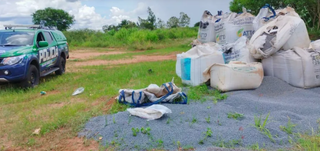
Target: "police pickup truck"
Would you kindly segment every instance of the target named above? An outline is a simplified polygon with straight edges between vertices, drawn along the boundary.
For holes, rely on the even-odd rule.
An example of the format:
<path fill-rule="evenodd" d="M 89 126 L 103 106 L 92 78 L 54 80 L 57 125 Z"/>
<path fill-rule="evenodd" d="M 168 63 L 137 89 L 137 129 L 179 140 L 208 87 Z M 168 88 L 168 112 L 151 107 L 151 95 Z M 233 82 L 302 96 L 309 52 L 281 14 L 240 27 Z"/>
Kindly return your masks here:
<path fill-rule="evenodd" d="M 26 88 L 31 87 L 37 86 L 39 84 L 40 78 L 48 75 L 55 72 L 56 75 L 62 75 L 65 71 L 66 61 L 69 57 L 68 46 L 67 40 L 61 31 L 56 30 L 52 28 L 40 26 L 41 25 L 5 25 L 5 30 L 0 30 L 0 82 L 19 82 L 21 86 Z"/>

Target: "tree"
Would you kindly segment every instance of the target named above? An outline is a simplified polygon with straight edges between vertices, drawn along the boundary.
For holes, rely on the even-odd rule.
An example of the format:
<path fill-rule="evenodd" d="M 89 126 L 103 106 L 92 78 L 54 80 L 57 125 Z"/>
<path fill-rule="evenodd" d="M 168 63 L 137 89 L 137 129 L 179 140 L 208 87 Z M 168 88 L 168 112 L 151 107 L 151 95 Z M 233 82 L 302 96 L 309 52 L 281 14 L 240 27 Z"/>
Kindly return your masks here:
<path fill-rule="evenodd" d="M 156 27 L 156 17 L 154 13 L 153 12 L 149 6 L 147 11 L 148 13 L 149 14 L 147 19 L 143 19 L 139 17 L 138 18 L 138 22 L 139 22 L 138 24 L 140 28 L 154 30 Z"/>
<path fill-rule="evenodd" d="M 180 12 L 179 23 L 179 27 L 185 27 L 189 25 L 190 23 L 190 17 L 186 14 L 184 12 Z"/>
<path fill-rule="evenodd" d="M 269 4 L 275 9 L 283 8 L 284 7 L 289 6 L 294 8 L 295 10 L 305 22 L 308 28 L 316 28 L 318 31 L 320 28 L 320 0 L 285 0 L 281 1 L 275 0 L 258 0 L 260 1 L 254 0 L 234 0 L 230 2 L 230 7 L 229 7 L 232 12 L 241 12 L 242 8 L 243 7 L 244 7 L 253 14 L 256 15 L 259 13 L 260 8 L 264 6 L 265 4 Z"/>
<path fill-rule="evenodd" d="M 119 30 L 117 26 L 113 25 L 104 25 L 102 28 L 103 31 L 106 32 L 113 30 L 117 31 L 118 30 Z"/>
<path fill-rule="evenodd" d="M 133 22 L 129 20 L 123 19 L 125 20 L 120 21 L 122 22 L 118 24 L 118 28 L 133 28 L 138 26 Z"/>
<path fill-rule="evenodd" d="M 194 24 L 194 27 L 199 27 L 200 26 L 200 22 L 198 22 Z"/>
<path fill-rule="evenodd" d="M 173 16 L 167 21 L 167 27 L 170 28 L 174 28 L 179 27 L 179 19 L 177 17 Z"/>
<path fill-rule="evenodd" d="M 157 28 L 164 28 L 166 26 L 164 21 L 159 18 L 157 19 L 158 21 L 156 25 Z"/>
<path fill-rule="evenodd" d="M 32 15 L 33 19 L 32 20 L 34 24 L 37 24 L 44 23 L 45 26 L 57 27 L 59 30 L 64 31 L 70 28 L 70 26 L 75 22 L 74 17 L 63 10 L 61 9 L 54 9 L 49 7 L 42 10 L 38 10 L 34 13 Z"/>

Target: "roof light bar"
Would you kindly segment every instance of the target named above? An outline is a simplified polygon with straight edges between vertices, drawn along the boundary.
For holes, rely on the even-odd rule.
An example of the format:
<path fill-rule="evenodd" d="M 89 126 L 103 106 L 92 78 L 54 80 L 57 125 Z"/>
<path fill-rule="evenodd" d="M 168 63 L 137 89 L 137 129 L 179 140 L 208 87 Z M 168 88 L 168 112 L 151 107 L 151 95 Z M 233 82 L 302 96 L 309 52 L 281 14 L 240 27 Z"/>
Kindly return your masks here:
<path fill-rule="evenodd" d="M 4 25 L 4 26 L 6 30 L 9 29 L 17 29 L 18 26 L 18 28 L 21 27 L 35 29 L 41 29 L 52 30 L 56 30 L 56 27 L 48 27 L 40 25 Z"/>

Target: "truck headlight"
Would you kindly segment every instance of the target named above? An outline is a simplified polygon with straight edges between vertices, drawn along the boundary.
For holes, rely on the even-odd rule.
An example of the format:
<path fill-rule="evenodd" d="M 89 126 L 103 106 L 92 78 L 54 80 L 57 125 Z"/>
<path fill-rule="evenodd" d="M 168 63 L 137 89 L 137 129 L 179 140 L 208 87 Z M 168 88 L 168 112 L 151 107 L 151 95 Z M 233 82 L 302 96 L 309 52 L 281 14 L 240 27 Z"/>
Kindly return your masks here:
<path fill-rule="evenodd" d="M 23 59 L 25 56 L 26 55 L 22 55 L 18 56 L 5 58 L 3 60 L 1 63 L 4 65 L 13 65 L 19 63 L 21 63 Z"/>

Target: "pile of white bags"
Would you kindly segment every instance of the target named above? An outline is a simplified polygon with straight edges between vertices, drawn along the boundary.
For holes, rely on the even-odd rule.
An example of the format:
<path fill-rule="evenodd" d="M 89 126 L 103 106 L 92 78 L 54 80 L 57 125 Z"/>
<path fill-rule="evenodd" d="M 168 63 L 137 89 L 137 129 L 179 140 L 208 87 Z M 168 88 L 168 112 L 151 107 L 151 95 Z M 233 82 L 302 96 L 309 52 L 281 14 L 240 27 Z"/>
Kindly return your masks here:
<path fill-rule="evenodd" d="M 254 58 L 262 59 L 263 68 L 266 76 L 274 76 L 294 86 L 304 88 L 308 88 L 320 86 L 320 51 L 316 48 L 320 48 L 320 43 L 316 42 L 312 43 L 310 48 L 310 40 L 305 23 L 293 9 L 289 7 L 275 11 L 277 13 L 271 17 L 267 7 L 263 7 L 260 11 L 254 21 L 255 27 L 260 27 L 251 38 L 250 43 L 250 52 Z"/>
<path fill-rule="evenodd" d="M 248 46 L 248 41 L 246 37 L 242 37 L 235 42 L 236 43 L 231 43 L 227 45 L 223 46 L 212 42 L 198 45 L 192 48 L 188 51 L 184 53 L 177 55 L 176 70 L 176 74 L 182 79 L 182 83 L 190 85 L 195 86 L 199 85 L 207 81 L 209 79 L 204 79 L 203 72 L 214 63 L 218 63 L 223 64 L 228 63 L 231 61 L 254 62 L 255 60 L 250 54 Z"/>
<path fill-rule="evenodd" d="M 214 31 L 216 36 L 216 42 L 223 45 L 229 43 L 233 43 L 238 39 L 243 36 L 245 36 L 250 39 L 254 32 L 255 32 L 253 26 L 253 21 L 255 17 L 251 14 L 246 11 L 246 9 L 243 9 L 243 13 L 239 14 L 235 13 L 227 14 L 222 14 L 219 19 L 218 19 L 214 25 L 215 29 Z"/>
<path fill-rule="evenodd" d="M 263 71 L 262 64 L 257 62 L 250 63 L 246 63 L 237 61 L 232 61 L 228 64 L 214 64 L 210 67 L 205 70 L 203 74 L 204 78 L 206 79 L 210 79 L 210 86 L 214 88 L 218 89 L 222 91 L 241 90 L 242 89 L 253 89 L 257 88 L 261 85 L 264 75 Z"/>
<path fill-rule="evenodd" d="M 216 43 L 211 42 L 207 43 L 204 41 L 197 41 L 193 42 L 194 48 L 185 53 L 177 54 L 176 73 L 182 78 L 182 82 L 194 86 L 199 85 L 210 79 L 210 85 L 220 90 L 225 91 L 244 89 L 253 89 L 260 86 L 264 75 L 277 77 L 285 81 L 294 86 L 305 88 L 320 86 L 320 40 L 310 44 L 310 40 L 305 23 L 295 11 L 290 6 L 283 9 L 274 10 L 268 4 L 262 8 L 256 17 L 248 13 L 244 9 L 242 14 L 231 13 L 229 14 L 220 12 L 214 17 L 209 12 L 205 12 L 202 19 L 202 23 L 210 18 L 211 23 L 209 29 L 211 30 L 214 25 L 214 32 L 210 31 L 211 34 L 215 35 L 215 39 Z M 262 64 L 258 63 L 256 59 L 262 59 Z M 246 37 L 250 38 L 249 42 Z M 199 28 L 199 35 L 201 33 Z"/>

